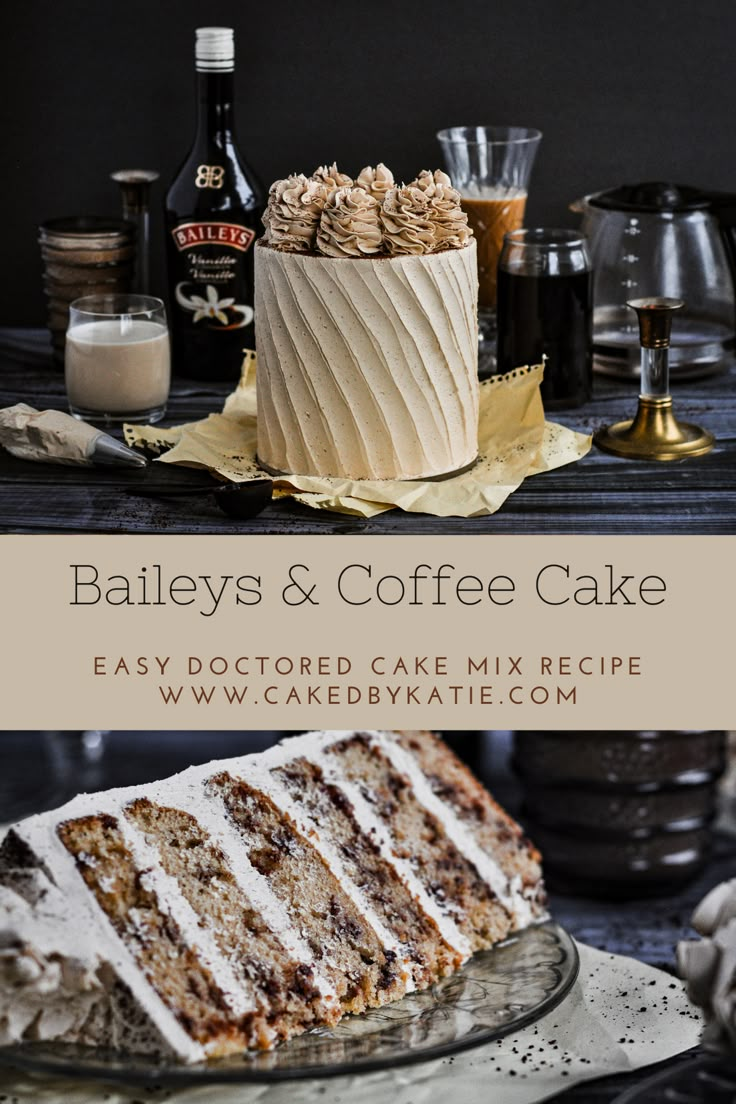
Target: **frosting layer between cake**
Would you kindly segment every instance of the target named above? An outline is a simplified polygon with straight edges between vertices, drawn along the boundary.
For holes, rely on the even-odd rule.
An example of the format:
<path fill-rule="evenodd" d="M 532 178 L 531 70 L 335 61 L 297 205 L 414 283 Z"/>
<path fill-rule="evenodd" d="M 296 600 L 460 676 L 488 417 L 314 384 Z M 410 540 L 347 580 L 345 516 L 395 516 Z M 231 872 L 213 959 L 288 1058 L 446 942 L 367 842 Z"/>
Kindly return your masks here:
<path fill-rule="evenodd" d="M 258 454 L 264 465 L 277 472 L 365 479 L 422 479 L 450 473 L 471 464 L 477 456 L 478 403 L 477 272 L 475 240 L 464 247 L 426 255 L 338 258 L 280 251 L 261 241 L 255 249 L 255 311 L 258 358 Z"/>

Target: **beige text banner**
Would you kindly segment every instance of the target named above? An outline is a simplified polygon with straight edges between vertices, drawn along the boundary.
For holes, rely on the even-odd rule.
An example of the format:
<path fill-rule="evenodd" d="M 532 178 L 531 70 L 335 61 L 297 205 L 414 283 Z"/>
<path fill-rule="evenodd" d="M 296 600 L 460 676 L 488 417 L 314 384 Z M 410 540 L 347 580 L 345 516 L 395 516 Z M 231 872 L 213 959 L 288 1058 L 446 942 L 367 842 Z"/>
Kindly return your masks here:
<path fill-rule="evenodd" d="M 378 727 L 595 729 L 733 727 L 736 723 L 733 659 L 735 537 L 391 537 L 237 537 L 8 536 L 2 540 L 2 676 L 5 728 L 258 728 L 281 729 Z"/>

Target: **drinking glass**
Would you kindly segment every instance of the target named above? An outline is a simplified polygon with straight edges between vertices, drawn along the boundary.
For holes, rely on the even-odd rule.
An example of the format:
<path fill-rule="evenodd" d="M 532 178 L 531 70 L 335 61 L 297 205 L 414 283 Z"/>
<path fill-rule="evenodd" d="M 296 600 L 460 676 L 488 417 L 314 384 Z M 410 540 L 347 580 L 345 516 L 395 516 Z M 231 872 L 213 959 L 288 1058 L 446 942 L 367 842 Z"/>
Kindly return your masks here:
<path fill-rule="evenodd" d="M 520 127 L 484 126 L 457 126 L 439 131 L 437 135 L 448 172 L 456 189 L 461 193 L 463 207 L 476 237 L 478 256 L 479 284 L 479 339 L 484 352 L 494 353 L 495 349 L 496 272 L 505 234 L 523 226 L 529 180 L 542 135 L 540 130 Z"/>
<path fill-rule="evenodd" d="M 65 380 L 70 412 L 76 417 L 100 424 L 123 422 L 157 422 L 164 416 L 170 385 L 170 347 L 164 304 L 159 298 L 139 295 L 106 294 L 90 296 L 75 300 L 70 307 L 65 353 Z"/>
<path fill-rule="evenodd" d="M 592 392 L 592 267 L 585 240 L 576 230 L 538 228 L 513 231 L 506 235 L 498 267 L 498 325 L 497 370 L 501 374 L 546 360 L 541 390 L 546 407 L 578 406 L 589 400 Z"/>

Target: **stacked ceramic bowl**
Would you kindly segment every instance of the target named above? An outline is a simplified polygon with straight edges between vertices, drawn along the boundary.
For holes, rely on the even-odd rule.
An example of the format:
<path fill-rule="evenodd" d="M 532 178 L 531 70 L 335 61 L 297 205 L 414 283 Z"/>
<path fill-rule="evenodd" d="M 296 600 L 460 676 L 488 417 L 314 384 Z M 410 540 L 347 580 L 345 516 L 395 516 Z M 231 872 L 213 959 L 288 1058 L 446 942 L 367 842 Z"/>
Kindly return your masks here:
<path fill-rule="evenodd" d="M 717 784 L 725 766 L 725 733 L 713 731 L 656 731 L 616 732 L 600 731 L 575 733 L 521 732 L 515 735 L 514 765 L 524 787 L 525 825 L 544 855 L 549 881 L 558 888 L 602 896 L 631 896 L 668 891 L 703 870 L 711 840 L 710 826 L 716 812 Z"/>
<path fill-rule="evenodd" d="M 70 302 L 80 297 L 94 294 L 125 293 L 132 290 L 135 256 L 135 227 L 125 221 L 99 217 L 71 217 L 48 220 L 39 227 L 39 238 L 44 268 L 44 287 L 48 302 L 48 325 L 51 332 L 55 360 L 63 361 L 65 337 Z"/>

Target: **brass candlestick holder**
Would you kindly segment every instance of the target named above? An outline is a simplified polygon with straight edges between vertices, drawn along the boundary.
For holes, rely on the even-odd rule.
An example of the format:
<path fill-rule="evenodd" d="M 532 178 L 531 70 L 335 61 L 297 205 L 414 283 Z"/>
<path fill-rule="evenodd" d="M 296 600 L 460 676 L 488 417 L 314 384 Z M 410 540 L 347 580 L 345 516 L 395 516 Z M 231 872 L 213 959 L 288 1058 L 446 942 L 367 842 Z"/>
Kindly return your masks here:
<path fill-rule="evenodd" d="M 594 435 L 594 442 L 601 450 L 614 455 L 631 459 L 665 461 L 700 456 L 712 450 L 715 440 L 711 434 L 697 426 L 677 421 L 672 408 L 672 399 L 669 389 L 669 373 L 668 354 L 673 313 L 684 306 L 683 300 L 661 297 L 635 299 L 627 303 L 638 315 L 641 349 L 641 389 L 636 416 L 632 419 L 603 428 Z"/>

